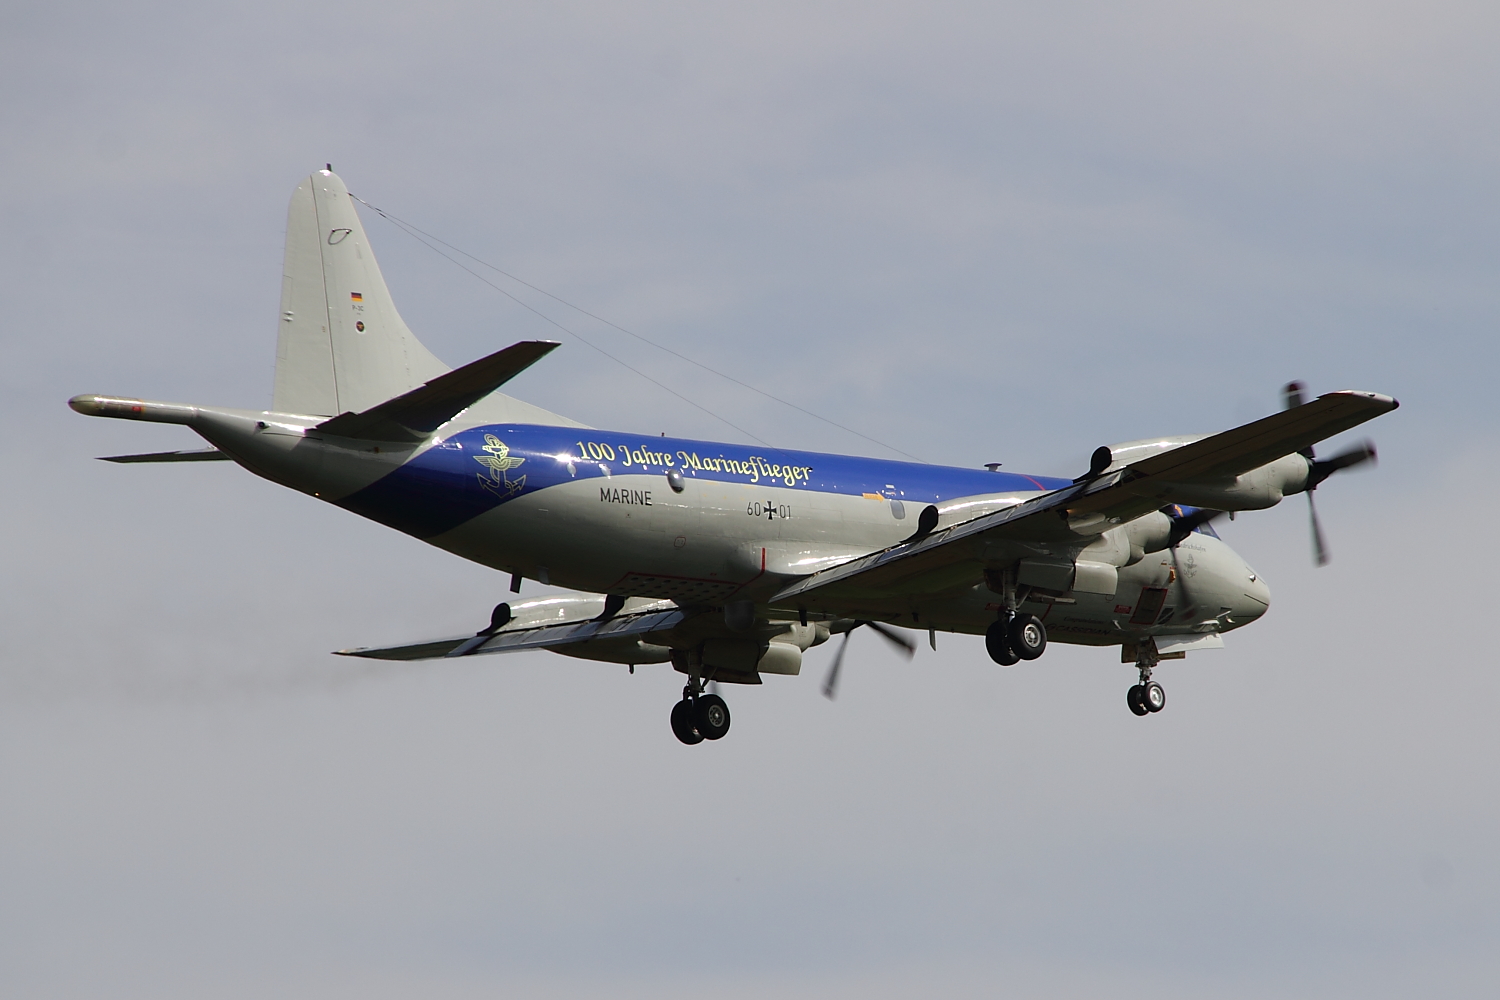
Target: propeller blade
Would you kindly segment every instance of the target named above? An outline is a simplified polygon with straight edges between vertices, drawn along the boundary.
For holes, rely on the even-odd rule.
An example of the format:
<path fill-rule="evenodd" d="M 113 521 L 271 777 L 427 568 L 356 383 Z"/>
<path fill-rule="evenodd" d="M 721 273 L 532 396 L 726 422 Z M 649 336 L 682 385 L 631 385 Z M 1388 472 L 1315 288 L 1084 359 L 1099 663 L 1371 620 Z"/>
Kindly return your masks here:
<path fill-rule="evenodd" d="M 1173 549 L 1175 559 L 1175 547 L 1199 527 L 1224 515 L 1223 511 L 1201 508 L 1190 514 L 1175 516 L 1168 512 L 1173 508 L 1167 508 L 1163 510 L 1172 522 L 1172 527 L 1169 537 L 1169 547 Z"/>
<path fill-rule="evenodd" d="M 1189 612 L 1195 611 L 1196 607 L 1193 601 L 1178 559 L 1177 545 L 1173 544 L 1169 548 L 1173 563 L 1174 576 L 1179 588 L 1182 598 L 1182 607 L 1177 613 L 1176 621 L 1182 621 L 1188 616 Z"/>
<path fill-rule="evenodd" d="M 835 698 L 840 670 L 851 633 L 854 629 L 844 632 L 843 640 L 837 651 L 823 685 L 822 691 L 825 697 L 831 700 Z"/>
<path fill-rule="evenodd" d="M 1307 490 L 1314 489 L 1335 472 L 1354 467 L 1378 459 L 1374 443 L 1367 440 L 1327 459 L 1314 461 L 1309 473 Z"/>
<path fill-rule="evenodd" d="M 863 622 L 902 652 L 909 659 L 915 654 L 916 642 L 890 626 L 875 622 Z"/>
<path fill-rule="evenodd" d="M 1312 490 L 1306 493 L 1308 499 L 1315 564 L 1320 567 L 1328 564 L 1329 560 L 1326 544 L 1315 505 Z"/>
<path fill-rule="evenodd" d="M 1295 380 L 1288 383 L 1283 390 L 1283 403 L 1284 409 L 1291 409 L 1304 404 L 1305 384 Z M 1315 459 L 1315 453 L 1313 447 L 1309 446 L 1298 452 L 1310 460 Z"/>
<path fill-rule="evenodd" d="M 1173 515 L 1171 511 L 1178 508 L 1169 507 L 1162 510 L 1173 521 L 1168 548 L 1173 562 L 1174 573 L 1182 598 L 1183 605 L 1178 620 L 1197 610 L 1179 560 L 1178 545 L 1184 540 L 1197 528 L 1222 516 L 1226 512 L 1204 508 L 1199 508 L 1190 514 L 1182 515 Z"/>

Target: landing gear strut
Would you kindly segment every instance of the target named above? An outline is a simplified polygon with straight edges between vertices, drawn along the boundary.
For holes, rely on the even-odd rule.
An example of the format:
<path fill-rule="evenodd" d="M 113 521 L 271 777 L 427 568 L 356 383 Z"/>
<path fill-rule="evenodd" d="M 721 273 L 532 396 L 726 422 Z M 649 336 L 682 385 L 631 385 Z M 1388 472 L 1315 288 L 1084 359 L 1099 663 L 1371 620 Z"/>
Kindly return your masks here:
<path fill-rule="evenodd" d="M 1139 717 L 1161 711 L 1166 705 L 1166 695 L 1161 685 L 1151 680 L 1152 671 L 1158 660 L 1158 655 L 1154 641 L 1149 638 L 1139 645 L 1137 655 L 1137 665 L 1139 673 L 1139 682 L 1130 688 L 1127 694 L 1127 703 L 1131 711 Z"/>
<path fill-rule="evenodd" d="M 730 727 L 730 712 L 724 700 L 716 694 L 704 693 L 701 679 L 696 675 L 691 675 L 688 685 L 683 689 L 683 697 L 673 708 L 670 716 L 673 733 L 684 744 L 693 745 L 706 740 L 717 740 L 726 735 Z"/>

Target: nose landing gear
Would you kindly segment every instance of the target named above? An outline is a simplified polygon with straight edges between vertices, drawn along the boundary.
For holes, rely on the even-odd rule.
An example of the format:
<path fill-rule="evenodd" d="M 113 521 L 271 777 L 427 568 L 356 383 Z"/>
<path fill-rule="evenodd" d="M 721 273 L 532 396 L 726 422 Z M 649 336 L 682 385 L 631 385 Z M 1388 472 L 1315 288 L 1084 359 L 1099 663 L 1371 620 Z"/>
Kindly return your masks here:
<path fill-rule="evenodd" d="M 1166 706 L 1166 696 L 1163 687 L 1151 679 L 1152 670 L 1158 661 L 1158 656 L 1154 641 L 1149 638 L 1138 645 L 1137 664 L 1140 681 L 1127 691 L 1127 703 L 1131 711 L 1139 717 L 1161 711 Z"/>

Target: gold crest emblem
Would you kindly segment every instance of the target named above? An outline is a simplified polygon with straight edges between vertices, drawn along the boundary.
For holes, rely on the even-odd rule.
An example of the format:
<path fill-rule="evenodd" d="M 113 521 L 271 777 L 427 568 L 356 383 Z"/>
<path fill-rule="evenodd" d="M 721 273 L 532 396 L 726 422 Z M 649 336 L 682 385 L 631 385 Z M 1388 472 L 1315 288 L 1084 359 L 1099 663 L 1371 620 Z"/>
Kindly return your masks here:
<path fill-rule="evenodd" d="M 474 456 L 475 460 L 487 469 L 488 473 L 476 473 L 477 479 L 482 488 L 504 499 L 515 496 L 524 488 L 526 477 L 523 475 L 514 480 L 510 479 L 508 472 L 524 463 L 525 459 L 510 457 L 508 446 L 493 434 L 485 434 L 484 455 Z"/>

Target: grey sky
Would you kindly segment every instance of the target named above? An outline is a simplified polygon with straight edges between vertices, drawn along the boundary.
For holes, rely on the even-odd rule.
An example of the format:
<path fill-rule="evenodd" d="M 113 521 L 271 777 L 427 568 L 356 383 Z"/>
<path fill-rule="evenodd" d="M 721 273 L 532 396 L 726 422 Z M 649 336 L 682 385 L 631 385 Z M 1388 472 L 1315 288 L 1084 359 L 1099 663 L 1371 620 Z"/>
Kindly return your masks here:
<path fill-rule="evenodd" d="M 0 405 L 6 419 L 0 701 L 0 991 L 18 997 L 908 996 L 937 989 L 1025 997 L 1488 996 L 1500 972 L 1500 814 L 1488 570 L 1500 533 L 1477 501 L 1500 487 L 1494 402 L 1500 85 L 1492 4 L 1105 4 L 395 5 L 10 5 L 0 10 Z M 1140 721 L 1123 704 L 1132 673 L 1107 652 L 1057 647 L 1038 665 L 996 669 L 975 639 L 949 637 L 907 665 L 859 633 L 836 704 L 817 694 L 830 650 L 814 651 L 803 676 L 730 692 L 736 729 L 722 744 L 684 749 L 666 728 L 677 675 L 533 655 L 414 667 L 348 665 L 326 651 L 479 627 L 505 585 L 496 575 L 226 466 L 111 467 L 91 456 L 194 446 L 184 430 L 80 418 L 63 404 L 78 391 L 255 407 L 269 402 L 284 209 L 298 180 L 328 160 L 359 196 L 609 319 L 926 460 L 1076 475 L 1097 445 L 1151 434 L 1212 431 L 1268 412 L 1286 379 L 1395 394 L 1404 406 L 1370 427 L 1382 464 L 1318 492 L 1335 563 L 1313 571 L 1301 498 L 1221 532 L 1272 584 L 1273 612 L 1214 651 L 1163 668 L 1169 711 Z M 526 336 L 558 336 L 566 346 L 512 385 L 517 395 L 596 425 L 738 440 L 737 433 L 575 342 L 366 212 L 365 223 L 405 319 L 436 354 L 456 365 Z M 789 447 L 889 454 L 531 295 L 535 307 L 758 436 Z"/>

